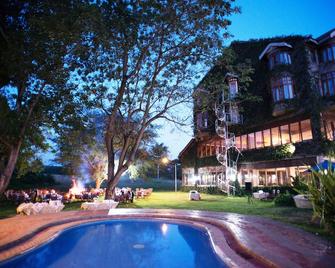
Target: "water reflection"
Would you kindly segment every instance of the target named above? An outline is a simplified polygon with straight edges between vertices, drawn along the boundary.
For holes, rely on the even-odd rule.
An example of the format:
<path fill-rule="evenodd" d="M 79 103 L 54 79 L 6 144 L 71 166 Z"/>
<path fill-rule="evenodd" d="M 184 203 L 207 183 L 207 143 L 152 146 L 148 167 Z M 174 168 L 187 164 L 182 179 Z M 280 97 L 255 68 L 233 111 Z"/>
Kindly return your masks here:
<path fill-rule="evenodd" d="M 166 234 L 168 230 L 168 225 L 165 223 L 161 225 L 161 228 L 163 235 L 167 235 Z"/>
<path fill-rule="evenodd" d="M 223 264 L 219 262 L 210 245 L 209 239 L 206 233 L 188 226 L 173 224 L 169 224 L 159 221 L 129 220 L 120 220 L 100 223 L 95 223 L 68 230 L 64 232 L 57 238 L 46 245 L 41 247 L 10 262 L 0 264 L 0 268 L 7 267 L 78 267 L 82 268 L 89 267 L 115 267 L 122 268 L 137 267 L 141 268 L 148 267 L 170 268 L 177 267 L 223 267 Z"/>

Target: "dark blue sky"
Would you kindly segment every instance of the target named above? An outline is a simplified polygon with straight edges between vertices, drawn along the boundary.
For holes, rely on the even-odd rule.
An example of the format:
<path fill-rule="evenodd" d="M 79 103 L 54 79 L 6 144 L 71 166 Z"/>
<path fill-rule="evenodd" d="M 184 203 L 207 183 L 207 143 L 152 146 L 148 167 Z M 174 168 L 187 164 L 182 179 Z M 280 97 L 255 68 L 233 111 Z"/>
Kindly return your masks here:
<path fill-rule="evenodd" d="M 242 13 L 232 17 L 232 24 L 229 31 L 234 35 L 234 40 L 247 40 L 251 38 L 259 38 L 283 35 L 297 34 L 306 35 L 311 34 L 316 37 L 335 27 L 335 0 L 237 0 L 236 4 L 242 8 Z"/>
<path fill-rule="evenodd" d="M 227 46 L 233 40 L 247 40 L 253 38 L 263 38 L 277 36 L 296 34 L 303 35 L 310 35 L 317 37 L 335 27 L 335 0 L 237 0 L 236 4 L 242 8 L 242 13 L 231 17 L 232 23 L 229 29 L 230 33 L 235 36 L 227 42 Z M 165 143 L 169 148 L 172 158 L 178 157 L 178 154 L 192 137 L 192 131 L 191 126 L 184 127 L 185 131 L 181 131 L 168 124 L 164 124 L 164 126 L 159 132 L 160 136 L 159 141 Z M 191 114 L 193 112 L 185 108 L 184 111 Z"/>
<path fill-rule="evenodd" d="M 241 14 L 234 15 L 229 19 L 233 20 L 229 30 L 234 37 L 226 42 L 227 45 L 234 40 L 246 40 L 254 38 L 263 38 L 277 36 L 296 34 L 303 35 L 310 35 L 317 37 L 335 27 L 335 0 L 236 0 L 236 5 L 241 6 L 242 10 Z M 163 125 L 159 132 L 159 137 L 158 141 L 163 143 L 169 147 L 170 154 L 170 158 L 176 158 L 180 152 L 192 137 L 193 132 L 191 126 L 186 127 L 182 127 L 183 131 L 174 127 L 174 126 L 165 122 L 159 122 Z M 192 111 L 188 108 L 182 106 L 179 111 L 192 115 Z M 45 163 L 54 157 L 50 154 L 44 154 Z"/>

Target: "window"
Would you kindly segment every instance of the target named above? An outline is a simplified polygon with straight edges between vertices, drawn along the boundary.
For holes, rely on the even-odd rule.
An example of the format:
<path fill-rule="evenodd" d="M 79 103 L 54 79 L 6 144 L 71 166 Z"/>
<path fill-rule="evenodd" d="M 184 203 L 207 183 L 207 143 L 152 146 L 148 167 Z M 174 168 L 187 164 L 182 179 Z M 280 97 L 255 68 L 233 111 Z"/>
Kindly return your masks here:
<path fill-rule="evenodd" d="M 206 156 L 206 145 L 202 145 L 202 157 Z"/>
<path fill-rule="evenodd" d="M 321 58 L 323 63 L 335 62 L 335 44 L 332 44 L 332 45 L 325 47 L 321 50 Z"/>
<path fill-rule="evenodd" d="M 211 148 L 209 144 L 207 144 L 206 147 L 206 156 L 210 156 L 210 148 Z"/>
<path fill-rule="evenodd" d="M 299 123 L 299 122 L 294 123 L 290 124 L 290 131 L 291 139 L 292 143 L 301 142 L 300 128 Z"/>
<path fill-rule="evenodd" d="M 259 175 L 258 179 L 259 179 L 258 185 L 264 185 L 265 183 L 266 172 L 264 171 L 259 171 Z"/>
<path fill-rule="evenodd" d="M 266 184 L 267 186 L 278 185 L 277 180 L 278 182 L 277 178 L 276 173 L 275 171 L 267 171 L 266 175 L 267 173 Z"/>
<path fill-rule="evenodd" d="M 255 137 L 254 133 L 250 133 L 249 135 L 248 133 L 248 149 L 254 149 L 255 147 Z"/>
<path fill-rule="evenodd" d="M 264 147 L 263 140 L 263 136 L 262 131 L 259 131 L 255 133 L 256 139 L 256 148 L 260 148 Z"/>
<path fill-rule="evenodd" d="M 211 145 L 211 151 L 210 155 L 215 155 L 216 153 L 216 151 L 215 142 L 212 142 Z"/>
<path fill-rule="evenodd" d="M 241 140 L 242 144 L 242 150 L 246 150 L 248 148 L 247 145 L 247 135 L 242 135 L 241 138 L 242 142 Z"/>
<path fill-rule="evenodd" d="M 230 81 L 229 80 L 229 84 L 230 98 L 232 99 L 236 97 L 238 89 L 237 81 L 238 80 L 234 79 Z"/>
<path fill-rule="evenodd" d="M 280 125 L 281 134 L 281 138 L 282 144 L 286 144 L 290 143 L 289 127 L 288 125 L 282 125 L 281 127 Z"/>
<path fill-rule="evenodd" d="M 281 145 L 281 141 L 279 129 L 280 128 L 276 127 L 271 129 L 272 139 L 272 145 L 275 146 Z"/>
<path fill-rule="evenodd" d="M 303 141 L 308 140 L 314 139 L 313 138 L 311 130 L 311 124 L 309 119 L 306 120 L 302 121 L 301 120 L 301 125 L 302 139 Z"/>
<path fill-rule="evenodd" d="M 276 80 L 272 80 L 271 82 L 273 99 L 274 99 L 274 102 L 279 102 L 285 100 L 294 98 L 293 97 L 293 84 L 292 80 L 290 76 L 285 76 L 281 78 Z"/>
<path fill-rule="evenodd" d="M 322 74 L 321 77 L 321 95 L 324 96 L 333 96 L 335 91 L 335 72 L 328 72 L 330 73 Z"/>
<path fill-rule="evenodd" d="M 309 51 L 310 58 L 312 63 L 317 63 L 316 57 L 315 50 L 311 49 Z"/>
<path fill-rule="evenodd" d="M 324 121 L 324 126 L 326 133 L 326 138 L 329 140 L 334 140 L 334 122 L 326 121 Z"/>
<path fill-rule="evenodd" d="M 236 146 L 240 151 L 242 149 L 241 144 L 241 137 L 239 136 L 237 137 L 236 138 Z"/>
<path fill-rule="evenodd" d="M 271 136 L 270 129 L 265 130 L 263 131 L 264 141 L 264 145 L 265 147 L 270 146 L 271 146 Z"/>
<path fill-rule="evenodd" d="M 279 51 L 274 53 L 269 56 L 269 66 L 271 70 L 274 66 L 281 64 L 291 64 L 291 58 L 289 53 L 285 51 Z"/>

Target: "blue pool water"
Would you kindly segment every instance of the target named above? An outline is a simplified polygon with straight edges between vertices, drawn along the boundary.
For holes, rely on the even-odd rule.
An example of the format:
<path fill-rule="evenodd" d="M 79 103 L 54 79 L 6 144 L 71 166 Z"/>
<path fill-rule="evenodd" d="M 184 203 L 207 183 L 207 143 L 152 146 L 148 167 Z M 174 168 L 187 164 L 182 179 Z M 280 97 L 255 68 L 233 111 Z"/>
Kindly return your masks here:
<path fill-rule="evenodd" d="M 0 268 L 9 267 L 44 267 L 78 267 L 82 268 L 87 267 L 101 267 L 130 268 L 134 267 L 138 268 L 142 267 L 149 268 L 171 268 L 176 267 L 180 268 L 195 267 L 203 268 L 210 267 L 227 267 L 218 259 L 211 246 L 208 234 L 202 230 L 185 225 L 166 223 L 162 221 L 130 220 L 113 220 L 103 222 L 86 224 L 63 231 L 59 236 L 47 243 L 27 253 L 0 264 Z"/>

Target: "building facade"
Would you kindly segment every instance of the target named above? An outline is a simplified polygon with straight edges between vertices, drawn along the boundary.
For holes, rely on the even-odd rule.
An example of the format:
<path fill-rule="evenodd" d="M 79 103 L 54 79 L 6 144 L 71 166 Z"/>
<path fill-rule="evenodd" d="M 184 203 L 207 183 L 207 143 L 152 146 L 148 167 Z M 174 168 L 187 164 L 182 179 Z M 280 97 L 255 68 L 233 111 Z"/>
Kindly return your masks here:
<path fill-rule="evenodd" d="M 230 182 L 237 178 L 242 185 L 249 181 L 254 186 L 290 185 L 293 178 L 327 157 L 333 151 L 335 136 L 335 28 L 317 38 L 309 36 L 291 36 L 239 42 L 234 42 L 224 52 L 219 64 L 210 70 L 194 91 L 194 137 L 186 146 L 179 155 L 182 165 L 183 185 L 219 186 L 228 192 Z"/>

